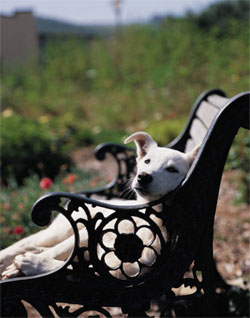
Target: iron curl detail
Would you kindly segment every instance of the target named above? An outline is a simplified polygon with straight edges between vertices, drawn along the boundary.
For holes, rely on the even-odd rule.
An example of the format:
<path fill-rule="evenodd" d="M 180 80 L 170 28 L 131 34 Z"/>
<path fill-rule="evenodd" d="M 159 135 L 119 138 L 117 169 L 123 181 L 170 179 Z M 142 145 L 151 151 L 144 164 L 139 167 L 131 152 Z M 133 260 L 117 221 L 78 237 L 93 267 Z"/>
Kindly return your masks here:
<path fill-rule="evenodd" d="M 96 228 L 93 236 L 89 235 L 89 247 L 90 263 L 92 263 L 96 271 L 100 276 L 105 277 L 129 284 L 142 282 L 146 274 L 150 272 L 157 262 L 161 255 L 161 251 L 167 243 L 167 231 L 164 226 L 165 232 L 163 234 L 163 228 L 158 225 L 150 216 L 150 212 L 135 210 L 125 211 L 121 210 L 117 210 L 106 218 L 100 214 L 98 219 L 100 222 Z M 159 223 L 163 222 L 159 219 Z"/>
<path fill-rule="evenodd" d="M 32 221 L 39 226 L 45 226 L 50 224 L 52 217 L 52 212 L 58 209 L 61 201 L 60 197 L 56 196 L 53 196 L 53 193 L 49 194 L 51 195 L 41 197 L 40 199 L 36 201 L 32 208 L 31 217 L 32 217 Z"/>

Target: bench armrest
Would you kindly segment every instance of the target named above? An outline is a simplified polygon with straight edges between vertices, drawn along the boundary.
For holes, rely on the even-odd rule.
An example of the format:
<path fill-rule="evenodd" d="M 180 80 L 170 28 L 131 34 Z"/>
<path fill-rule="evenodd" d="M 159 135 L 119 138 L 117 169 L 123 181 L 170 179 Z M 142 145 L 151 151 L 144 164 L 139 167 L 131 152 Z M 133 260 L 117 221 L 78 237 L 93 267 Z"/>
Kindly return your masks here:
<path fill-rule="evenodd" d="M 160 203 L 156 201 L 148 204 L 118 205 L 111 202 L 103 202 L 90 199 L 81 195 L 61 192 L 55 192 L 44 196 L 35 203 L 32 210 L 32 221 L 41 227 L 49 224 L 51 220 L 53 211 L 64 215 L 72 226 L 75 240 L 71 256 L 67 259 L 66 264 L 61 268 L 67 270 L 70 264 L 73 268 L 84 266 L 86 275 L 92 274 L 94 278 L 97 272 L 100 278 L 105 279 L 109 282 L 116 282 L 117 286 L 121 284 L 138 284 L 144 280 L 145 273 L 145 269 L 150 269 L 162 256 L 162 251 L 166 248 L 167 240 L 167 234 L 163 234 L 166 224 L 166 206 L 164 202 Z M 79 225 L 86 229 L 86 242 L 80 242 Z M 128 263 L 135 263 L 137 272 L 131 273 Z M 151 252 L 152 264 L 149 264 L 145 254 Z M 75 276 L 81 276 L 77 269 L 72 275 Z M 111 264 L 117 261 L 116 268 L 113 268 Z M 88 258 L 84 253 L 88 252 Z M 107 241 L 106 235 L 109 236 Z"/>

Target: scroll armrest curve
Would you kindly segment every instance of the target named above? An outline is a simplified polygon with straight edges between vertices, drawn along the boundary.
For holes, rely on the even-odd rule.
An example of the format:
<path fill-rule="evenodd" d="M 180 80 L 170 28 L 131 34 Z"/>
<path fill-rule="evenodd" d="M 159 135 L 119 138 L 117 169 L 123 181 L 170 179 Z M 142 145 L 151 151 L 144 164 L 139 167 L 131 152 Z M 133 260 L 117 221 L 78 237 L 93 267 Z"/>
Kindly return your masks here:
<path fill-rule="evenodd" d="M 124 205 L 120 205 L 116 203 L 100 201 L 89 198 L 80 194 L 76 194 L 65 192 L 51 192 L 39 198 L 33 205 L 31 213 L 32 219 L 34 223 L 40 226 L 45 226 L 49 224 L 51 220 L 51 215 L 52 211 L 56 211 L 60 212 L 64 214 L 66 210 L 62 207 L 67 203 L 67 209 L 68 211 L 66 216 L 68 219 L 68 215 L 73 212 L 74 208 L 78 210 L 78 204 L 81 205 L 88 204 L 94 207 L 98 206 L 106 209 L 115 210 L 120 210 L 126 212 L 130 210 L 136 210 L 145 209 L 151 206 L 151 207 L 160 203 L 161 200 L 157 201 L 153 201 L 143 204 L 138 203 L 130 205 L 128 204 Z M 65 202 L 61 202 L 64 198 Z"/>
<path fill-rule="evenodd" d="M 119 158 L 117 158 L 117 155 L 121 153 L 127 153 L 127 155 L 131 155 L 131 154 L 135 155 L 135 149 L 125 146 L 121 144 L 115 143 L 103 143 L 99 145 L 98 145 L 95 150 L 95 157 L 99 160 L 101 161 L 105 159 L 106 155 L 106 154 L 110 154 L 119 160 Z"/>
<path fill-rule="evenodd" d="M 115 177 L 106 185 L 104 187 L 92 190 L 88 190 L 79 192 L 79 194 L 83 194 L 90 198 L 93 195 L 101 195 L 109 199 L 116 197 L 126 197 L 126 195 L 121 195 L 125 189 L 129 180 L 135 175 L 136 160 L 135 151 L 134 149 L 120 144 L 112 143 L 104 143 L 97 146 L 95 150 L 95 156 L 97 160 L 102 161 L 106 159 L 107 155 L 111 155 L 113 157 L 117 171 Z"/>
<path fill-rule="evenodd" d="M 71 219 L 70 214 L 81 206 L 88 204 L 94 206 L 98 206 L 102 208 L 113 210 L 117 209 L 126 211 L 136 209 L 140 209 L 148 207 L 148 204 L 127 205 L 123 205 L 113 204 L 108 202 L 104 202 L 92 199 L 87 197 L 80 194 L 76 194 L 64 192 L 52 192 L 39 198 L 34 204 L 32 208 L 31 214 L 32 220 L 36 225 L 41 226 L 45 226 L 50 224 L 52 217 L 52 212 L 56 211 L 63 214 L 70 222 Z M 67 202 L 67 210 L 65 208 Z M 61 201 L 66 200 L 63 202 Z"/>

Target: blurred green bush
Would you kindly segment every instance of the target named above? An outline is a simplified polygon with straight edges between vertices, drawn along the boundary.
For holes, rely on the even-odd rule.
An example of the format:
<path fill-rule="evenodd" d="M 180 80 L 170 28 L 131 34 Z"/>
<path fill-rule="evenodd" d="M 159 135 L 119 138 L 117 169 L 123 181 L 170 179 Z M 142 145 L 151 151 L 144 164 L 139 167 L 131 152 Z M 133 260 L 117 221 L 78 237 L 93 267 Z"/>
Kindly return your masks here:
<path fill-rule="evenodd" d="M 45 126 L 33 119 L 21 118 L 23 117 L 17 115 L 1 119 L 1 125 L 2 123 L 0 140 L 1 152 L 1 176 L 3 184 L 8 184 L 8 179 L 13 178 L 15 179 L 18 185 L 22 185 L 25 178 L 33 174 L 37 174 L 40 178 L 46 176 L 53 178 L 63 169 L 66 170 L 70 168 L 71 160 L 66 151 L 65 145 L 58 139 L 50 135 Z"/>
<path fill-rule="evenodd" d="M 76 148 L 106 142 L 111 140 L 114 142 L 122 142 L 125 133 L 121 131 L 116 132 L 111 130 L 103 129 L 97 126 L 90 130 L 83 127 L 80 127 L 78 123 L 74 124 L 74 120 L 62 117 L 49 120 L 45 115 L 38 119 L 26 118 L 12 113 L 8 116 L 1 119 L 1 129 L 0 142 L 1 152 L 0 156 L 1 160 L 1 180 L 3 184 L 7 185 L 9 179 L 15 179 L 18 185 L 23 185 L 25 178 L 35 174 L 40 178 L 45 176 L 54 179 L 58 174 L 69 170 L 73 165 L 69 152 Z M 7 110 L 3 115 L 9 114 Z"/>
<path fill-rule="evenodd" d="M 176 119 L 171 119 L 158 122 L 156 121 L 152 121 L 149 125 L 147 129 L 147 131 L 153 138 L 153 139 L 157 140 L 158 144 L 162 146 L 165 146 L 179 135 L 183 129 L 187 119 L 185 118 L 180 118 L 178 119 L 174 118 Z"/>

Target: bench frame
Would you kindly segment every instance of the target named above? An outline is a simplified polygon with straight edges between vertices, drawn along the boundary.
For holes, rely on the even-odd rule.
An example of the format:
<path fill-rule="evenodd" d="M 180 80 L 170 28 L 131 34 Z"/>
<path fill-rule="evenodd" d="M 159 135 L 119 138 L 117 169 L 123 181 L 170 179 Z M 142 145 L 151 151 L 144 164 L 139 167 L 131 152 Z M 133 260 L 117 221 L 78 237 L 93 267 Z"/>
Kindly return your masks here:
<path fill-rule="evenodd" d="M 160 200 L 143 205 L 133 206 L 116 206 L 91 199 L 92 195 L 101 195 L 108 199 L 118 196 L 124 189 L 124 184 L 135 172 L 135 151 L 131 148 L 116 144 L 105 143 L 97 147 L 95 154 L 98 160 L 104 160 L 107 153 L 111 154 L 117 162 L 117 176 L 104 188 L 75 194 L 58 192 L 49 194 L 39 199 L 33 206 L 32 218 L 35 223 L 41 226 L 49 225 L 53 210 L 62 213 L 72 225 L 75 237 L 75 245 L 71 255 L 62 268 L 53 272 L 31 277 L 21 277 L 1 282 L 1 295 L 2 317 L 26 317 L 26 311 L 21 300 L 25 300 L 37 309 L 43 317 L 51 317 L 55 313 L 61 317 L 76 317 L 80 314 L 94 311 L 110 318 L 110 314 L 106 307 L 121 307 L 122 311 L 130 317 L 146 317 L 152 301 L 157 303 L 162 316 L 170 316 L 173 307 L 178 317 L 178 306 L 184 302 L 189 305 L 202 297 L 201 316 L 211 316 L 216 315 L 215 287 L 228 288 L 217 271 L 213 257 L 213 224 L 221 178 L 230 147 L 240 126 L 249 130 L 249 92 L 245 92 L 231 99 L 219 110 L 208 129 L 198 154 L 185 180 L 177 189 Z M 106 225 L 113 220 L 131 220 L 137 217 L 143 219 L 161 244 L 162 248 L 149 272 L 135 277 L 129 277 L 125 280 L 116 279 L 111 274 L 104 257 L 100 260 L 97 256 L 97 245 L 102 243 L 102 237 Z M 199 108 L 203 101 L 207 102 L 215 95 L 225 98 L 225 94 L 219 90 L 212 90 L 202 93 L 195 103 L 186 126 L 181 135 L 167 146 L 184 152 L 188 140 L 192 137 L 190 133 L 193 121 L 197 119 Z M 80 207 L 85 211 L 85 218 L 80 219 L 89 231 L 89 248 L 79 248 L 79 235 L 76 222 L 70 215 Z M 87 204 L 112 209 L 113 213 L 107 218 L 100 212 L 95 218 L 91 218 Z M 197 289 L 193 294 L 185 296 L 176 296 L 173 289 L 184 285 Z M 153 214 L 161 219 L 168 232 L 167 242 L 152 219 Z M 132 255 L 125 255 L 122 261 L 126 261 L 128 257 L 136 259 L 137 252 L 143 245 L 133 236 L 135 248 L 131 250 Z M 62 307 L 58 303 L 78 304 L 83 306 L 71 312 L 69 307 Z M 127 238 L 122 237 L 120 246 L 128 244 Z M 188 278 L 184 275 L 190 268 L 193 276 Z M 160 204 L 162 208 L 160 213 L 155 211 L 154 207 Z M 90 255 L 89 261 L 83 257 L 86 252 Z M 141 271 L 145 268 L 140 264 Z"/>

